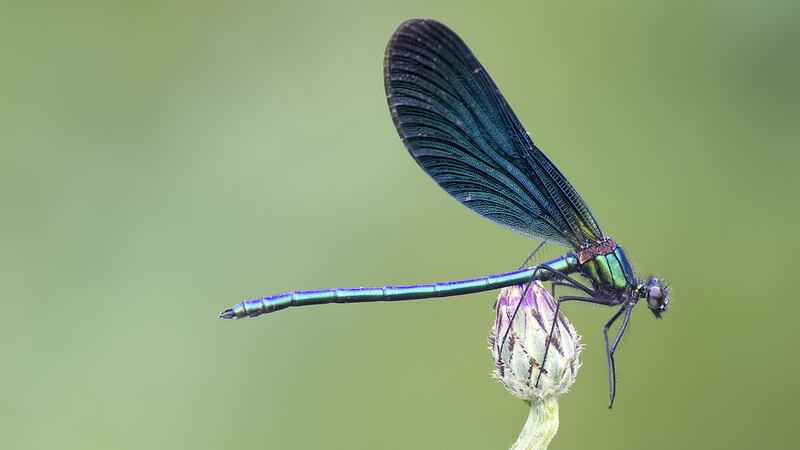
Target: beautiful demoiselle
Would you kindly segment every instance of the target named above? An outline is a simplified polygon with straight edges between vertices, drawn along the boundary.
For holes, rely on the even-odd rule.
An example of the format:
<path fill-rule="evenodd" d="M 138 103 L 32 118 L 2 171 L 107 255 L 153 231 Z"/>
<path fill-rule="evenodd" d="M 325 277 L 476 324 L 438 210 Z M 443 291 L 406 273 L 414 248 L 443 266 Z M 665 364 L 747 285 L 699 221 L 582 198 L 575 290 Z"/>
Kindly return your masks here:
<path fill-rule="evenodd" d="M 478 214 L 515 231 L 539 240 L 569 247 L 573 250 L 560 258 L 513 271 L 470 279 L 419 285 L 298 291 L 248 300 L 220 313 L 222 319 L 252 317 L 290 307 L 320 304 L 409 300 L 467 294 L 522 284 L 528 287 L 533 280 L 551 281 L 553 293 L 557 285 L 579 290 L 580 294 L 558 296 L 556 315 L 563 301 L 587 302 L 618 308 L 604 327 L 611 407 L 616 393 L 614 354 L 627 327 L 634 307 L 640 299 L 646 299 L 648 307 L 658 319 L 666 312 L 669 302 L 666 285 L 654 277 L 642 281 L 635 275 L 621 247 L 603 233 L 586 203 L 558 169 L 534 144 L 488 74 L 463 41 L 444 24 L 428 19 L 413 19 L 401 24 L 388 43 L 384 64 L 385 89 L 391 114 L 401 139 L 419 166 L 449 194 Z M 620 317 L 622 321 L 613 339 L 609 339 L 609 330 Z M 540 372 L 546 363 L 548 344 L 541 359 Z M 550 329 L 551 340 L 557 322 Z M 505 345 L 506 335 L 497 345 Z"/>

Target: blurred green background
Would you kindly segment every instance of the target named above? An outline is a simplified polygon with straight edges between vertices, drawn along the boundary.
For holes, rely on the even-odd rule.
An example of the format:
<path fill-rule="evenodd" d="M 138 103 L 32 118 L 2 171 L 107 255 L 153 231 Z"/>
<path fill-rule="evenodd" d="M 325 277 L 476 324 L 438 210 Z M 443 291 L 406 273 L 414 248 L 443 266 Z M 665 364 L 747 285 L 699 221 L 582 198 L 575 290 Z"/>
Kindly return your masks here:
<path fill-rule="evenodd" d="M 492 366 L 486 344 L 496 292 L 430 302 L 312 307 L 239 322 L 218 320 L 216 312 L 246 298 L 297 289 L 432 282 L 513 270 L 536 244 L 477 216 L 447 196 L 412 161 L 396 135 L 385 104 L 382 81 L 382 50 L 395 27 L 408 17 L 429 16 L 449 24 L 472 47 L 537 142 L 587 199 L 605 231 L 623 245 L 642 276 L 654 273 L 673 281 L 671 312 L 660 323 L 641 305 L 618 356 L 619 392 L 615 409 L 609 412 L 601 328 L 610 310 L 570 304 L 566 312 L 584 336 L 583 367 L 573 391 L 561 399 L 561 429 L 551 449 L 789 448 L 797 445 L 798 341 L 796 278 L 800 96 L 800 6 L 793 1 L 613 2 L 602 7 L 537 1 L 495 4 L 484 1 L 330 2 L 130 2 L 2 2 L 0 17 L 0 290 L 5 306 L 0 321 L 0 448 L 7 449 L 456 449 L 505 449 L 520 431 L 528 410 L 488 376 Z M 545 258 L 564 251 L 549 245 Z"/>

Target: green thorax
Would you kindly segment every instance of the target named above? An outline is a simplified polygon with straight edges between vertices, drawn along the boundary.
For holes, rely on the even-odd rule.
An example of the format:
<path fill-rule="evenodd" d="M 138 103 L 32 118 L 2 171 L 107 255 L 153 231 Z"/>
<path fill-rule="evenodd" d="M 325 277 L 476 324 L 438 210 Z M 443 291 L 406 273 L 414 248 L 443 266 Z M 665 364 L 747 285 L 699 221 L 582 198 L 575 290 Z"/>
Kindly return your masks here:
<path fill-rule="evenodd" d="M 591 252 L 590 257 L 580 257 L 580 269 L 583 274 L 588 277 L 595 286 L 600 287 L 605 287 L 615 291 L 622 292 L 627 291 L 635 287 L 636 284 L 635 277 L 622 248 L 611 241 L 612 245 L 607 247 L 601 252 Z"/>

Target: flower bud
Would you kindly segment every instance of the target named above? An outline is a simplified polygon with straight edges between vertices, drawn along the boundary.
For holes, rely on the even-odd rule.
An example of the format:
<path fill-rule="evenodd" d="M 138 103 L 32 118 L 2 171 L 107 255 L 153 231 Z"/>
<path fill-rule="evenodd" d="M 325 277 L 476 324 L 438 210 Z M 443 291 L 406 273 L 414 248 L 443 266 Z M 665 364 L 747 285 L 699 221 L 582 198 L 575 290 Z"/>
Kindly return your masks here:
<path fill-rule="evenodd" d="M 496 306 L 496 319 L 489 338 L 490 350 L 495 362 L 494 376 L 515 396 L 531 404 L 538 403 L 565 393 L 574 383 L 580 363 L 578 358 L 581 350 L 580 337 L 563 313 L 559 312 L 558 321 L 543 369 L 541 365 L 555 313 L 555 303 L 553 297 L 540 282 L 536 281 L 529 288 L 522 299 L 523 286 L 514 286 L 501 289 Z M 512 324 L 512 317 L 519 304 L 519 308 Z"/>

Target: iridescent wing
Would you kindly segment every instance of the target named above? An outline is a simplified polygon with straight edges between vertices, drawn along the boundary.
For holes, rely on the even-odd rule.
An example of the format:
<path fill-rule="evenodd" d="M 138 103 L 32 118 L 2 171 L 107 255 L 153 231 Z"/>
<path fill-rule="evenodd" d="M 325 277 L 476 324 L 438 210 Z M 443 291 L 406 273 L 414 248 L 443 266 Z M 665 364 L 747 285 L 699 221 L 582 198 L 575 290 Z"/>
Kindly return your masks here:
<path fill-rule="evenodd" d="M 515 231 L 550 242 L 576 247 L 597 241 L 603 235 L 590 210 L 577 192 L 550 160 L 535 146 L 492 80 L 464 42 L 452 31 L 442 24 L 430 19 L 413 19 L 402 24 L 391 38 L 386 51 L 384 66 L 385 87 L 392 116 L 400 137 L 416 161 L 446 192 L 477 213 Z"/>

